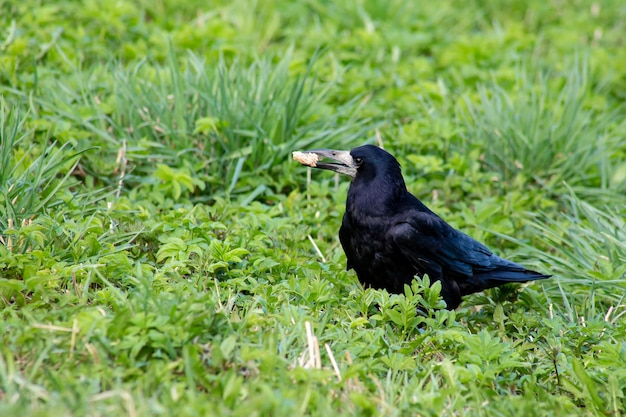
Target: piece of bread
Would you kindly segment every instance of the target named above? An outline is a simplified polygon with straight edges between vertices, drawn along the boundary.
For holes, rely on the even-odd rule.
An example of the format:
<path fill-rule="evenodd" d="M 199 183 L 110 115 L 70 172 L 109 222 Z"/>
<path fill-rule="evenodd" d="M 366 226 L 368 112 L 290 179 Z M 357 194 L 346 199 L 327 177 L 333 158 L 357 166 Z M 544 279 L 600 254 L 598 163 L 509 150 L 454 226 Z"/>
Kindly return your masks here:
<path fill-rule="evenodd" d="M 317 154 L 313 153 L 294 151 L 292 154 L 293 159 L 298 162 L 304 165 L 312 167 L 316 167 L 317 163 L 321 158 Z"/>

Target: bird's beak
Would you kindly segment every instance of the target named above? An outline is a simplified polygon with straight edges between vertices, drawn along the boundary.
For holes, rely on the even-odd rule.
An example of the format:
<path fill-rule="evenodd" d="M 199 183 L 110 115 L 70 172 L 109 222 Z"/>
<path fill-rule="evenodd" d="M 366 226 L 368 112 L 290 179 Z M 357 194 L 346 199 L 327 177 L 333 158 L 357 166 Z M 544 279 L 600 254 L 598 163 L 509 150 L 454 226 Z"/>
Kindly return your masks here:
<path fill-rule="evenodd" d="M 338 173 L 345 174 L 353 178 L 357 175 L 357 168 L 349 151 L 343 151 L 324 149 L 318 149 L 316 150 L 305 151 L 308 153 L 313 153 L 322 158 L 327 158 L 336 161 L 336 163 L 332 162 L 317 162 L 315 168 L 330 170 Z"/>

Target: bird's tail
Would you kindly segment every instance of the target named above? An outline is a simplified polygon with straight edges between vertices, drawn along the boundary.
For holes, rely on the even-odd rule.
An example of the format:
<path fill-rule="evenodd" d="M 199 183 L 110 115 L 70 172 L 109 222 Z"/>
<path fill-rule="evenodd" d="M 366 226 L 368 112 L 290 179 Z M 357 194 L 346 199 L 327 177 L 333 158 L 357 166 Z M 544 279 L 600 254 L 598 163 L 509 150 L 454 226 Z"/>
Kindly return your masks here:
<path fill-rule="evenodd" d="M 484 274 L 475 275 L 475 277 L 484 280 L 500 282 L 502 284 L 512 282 L 525 282 L 546 279 L 551 277 L 551 275 L 542 274 L 534 271 L 521 268 L 519 269 L 497 269 Z"/>
<path fill-rule="evenodd" d="M 496 287 L 509 283 L 519 282 L 520 283 L 545 279 L 550 278 L 551 275 L 542 274 L 535 271 L 529 270 L 518 264 L 504 259 L 500 259 L 500 263 L 493 269 L 486 271 L 475 271 L 471 281 L 466 284 L 469 287 L 473 287 L 474 291 L 478 291 Z"/>

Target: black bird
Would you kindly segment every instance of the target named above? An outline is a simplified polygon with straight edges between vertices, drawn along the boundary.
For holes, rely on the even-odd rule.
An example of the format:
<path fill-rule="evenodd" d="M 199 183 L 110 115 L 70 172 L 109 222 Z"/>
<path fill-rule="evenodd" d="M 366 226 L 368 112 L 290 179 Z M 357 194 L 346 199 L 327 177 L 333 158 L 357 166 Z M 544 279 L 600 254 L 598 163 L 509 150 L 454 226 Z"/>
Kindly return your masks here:
<path fill-rule="evenodd" d="M 323 149 L 308 151 L 298 157 L 294 154 L 295 159 L 306 165 L 350 175 L 352 179 L 347 196 L 346 208 L 339 234 L 340 241 L 347 258 L 347 269 L 354 269 L 362 285 L 386 290 L 392 293 L 403 293 L 405 284 L 410 284 L 416 275 L 421 276 L 427 273 L 432 282 L 440 280 L 442 287 L 441 294 L 449 309 L 457 308 L 465 295 L 513 282 L 527 282 L 551 277 L 528 269 L 516 263 L 499 257 L 478 241 L 452 227 L 433 212 L 407 190 L 398 161 L 386 151 L 373 145 L 366 145 L 347 151 L 340 151 Z M 324 158 L 330 158 L 337 163 L 317 162 Z"/>

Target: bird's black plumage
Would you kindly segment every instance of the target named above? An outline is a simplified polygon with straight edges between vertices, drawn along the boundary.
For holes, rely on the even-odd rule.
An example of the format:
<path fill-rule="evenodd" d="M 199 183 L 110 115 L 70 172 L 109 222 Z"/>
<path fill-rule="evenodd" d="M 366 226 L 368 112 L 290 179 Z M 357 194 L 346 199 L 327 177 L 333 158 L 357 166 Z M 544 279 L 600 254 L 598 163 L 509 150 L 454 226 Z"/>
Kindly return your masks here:
<path fill-rule="evenodd" d="M 340 241 L 347 258 L 347 269 L 354 269 L 361 283 L 376 288 L 383 288 L 393 293 L 403 293 L 405 284 L 410 284 L 416 275 L 421 276 L 427 273 L 433 283 L 436 279 L 442 283 L 441 294 L 449 309 L 454 309 L 459 305 L 463 296 L 511 282 L 525 282 L 549 277 L 497 256 L 482 244 L 465 234 L 453 228 L 428 208 L 407 190 L 401 171 L 400 165 L 390 153 L 372 145 L 366 145 L 353 149 L 349 152 L 324 150 L 312 151 L 320 156 L 337 160 L 341 164 L 317 164 L 319 168 L 339 171 L 353 177 L 347 196 L 346 209 L 339 233 Z"/>

